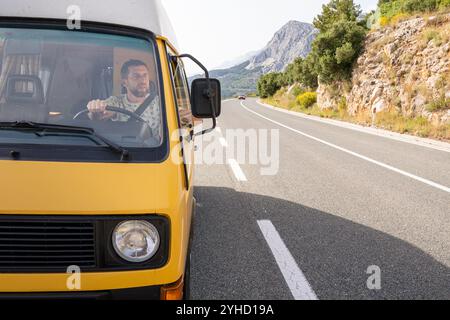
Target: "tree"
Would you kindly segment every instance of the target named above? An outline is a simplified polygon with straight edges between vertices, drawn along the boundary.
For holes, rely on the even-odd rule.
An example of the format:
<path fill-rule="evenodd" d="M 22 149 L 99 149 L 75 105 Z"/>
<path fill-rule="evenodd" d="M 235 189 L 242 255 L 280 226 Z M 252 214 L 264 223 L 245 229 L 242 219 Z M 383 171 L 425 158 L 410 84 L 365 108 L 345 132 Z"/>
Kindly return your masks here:
<path fill-rule="evenodd" d="M 316 89 L 318 85 L 318 74 L 314 66 L 315 62 L 311 54 L 304 59 L 299 59 L 295 64 L 296 81 L 300 83 L 305 87 L 312 89 Z"/>
<path fill-rule="evenodd" d="M 351 75 L 353 65 L 362 50 L 366 33 L 366 29 L 361 26 L 355 21 L 350 21 L 342 20 L 332 24 L 329 30 L 318 35 L 313 44 L 313 55 L 316 62 L 315 67 L 316 71 L 319 76 L 321 81 L 328 83 L 338 80 L 343 80 L 348 79 Z"/>
<path fill-rule="evenodd" d="M 284 74 L 285 82 L 290 85 L 294 84 L 297 80 L 296 77 L 295 62 L 293 62 L 286 67 Z"/>
<path fill-rule="evenodd" d="M 262 77 L 258 80 L 257 87 L 259 96 L 263 98 L 266 98 L 270 96 L 273 96 L 284 84 L 283 74 L 281 73 L 268 73 L 268 74 L 261 76 Z"/>
<path fill-rule="evenodd" d="M 265 97 L 273 95 L 282 86 L 299 82 L 305 87 L 313 89 L 317 88 L 318 84 L 318 79 L 325 83 L 330 83 L 341 80 L 346 80 L 351 77 L 353 66 L 355 62 L 362 50 L 366 33 L 366 20 L 361 15 L 361 11 L 360 6 L 355 4 L 352 0 L 331 0 L 328 4 L 323 6 L 323 12 L 314 19 L 314 26 L 320 31 L 313 43 L 311 52 L 305 59 L 299 58 L 289 65 L 283 74 L 270 74 L 262 77 L 257 85 L 261 96 Z M 379 0 L 387 3 L 390 0 Z"/>
<path fill-rule="evenodd" d="M 328 4 L 323 6 L 323 12 L 314 20 L 314 24 L 320 31 L 313 43 L 313 48 L 311 54 L 311 63 L 322 82 L 329 83 L 335 81 L 348 79 L 351 75 L 353 65 L 362 50 L 367 29 L 361 16 L 361 11 L 360 6 L 355 4 L 352 0 L 331 0 Z"/>
<path fill-rule="evenodd" d="M 286 85 L 291 85 L 295 83 L 300 83 L 305 87 L 313 89 L 317 88 L 317 74 L 314 68 L 314 63 L 311 58 L 311 55 L 304 59 L 300 57 L 295 59 L 292 63 L 287 66 L 284 73 L 284 83 L 279 84 Z"/>
<path fill-rule="evenodd" d="M 321 32 L 326 32 L 331 28 L 334 23 L 344 20 L 349 21 L 357 21 L 360 16 L 362 12 L 360 6 L 354 4 L 353 0 L 332 0 L 327 4 L 322 6 L 322 13 L 315 18 L 313 23 L 316 28 Z"/>

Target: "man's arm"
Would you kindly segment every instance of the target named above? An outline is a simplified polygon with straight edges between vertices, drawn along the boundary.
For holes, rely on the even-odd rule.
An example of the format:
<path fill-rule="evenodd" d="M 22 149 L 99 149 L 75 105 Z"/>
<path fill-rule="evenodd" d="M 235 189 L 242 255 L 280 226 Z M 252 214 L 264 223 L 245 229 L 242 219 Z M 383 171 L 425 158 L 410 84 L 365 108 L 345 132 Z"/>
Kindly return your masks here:
<path fill-rule="evenodd" d="M 193 116 L 193 120 L 194 126 L 199 125 L 203 123 L 203 119 L 199 118 L 197 118 Z"/>

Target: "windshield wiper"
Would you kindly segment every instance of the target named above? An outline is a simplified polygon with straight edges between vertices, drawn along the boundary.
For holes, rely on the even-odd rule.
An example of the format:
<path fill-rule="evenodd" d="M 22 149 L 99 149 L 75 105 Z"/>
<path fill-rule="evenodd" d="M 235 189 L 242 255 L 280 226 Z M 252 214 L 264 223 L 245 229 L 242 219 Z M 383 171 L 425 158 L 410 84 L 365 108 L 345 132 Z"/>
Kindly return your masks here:
<path fill-rule="evenodd" d="M 20 129 L 43 130 L 43 131 L 48 130 L 63 132 L 82 133 L 89 134 L 101 141 L 110 149 L 115 152 L 121 154 L 121 162 L 129 158 L 129 151 L 106 138 L 96 132 L 93 128 L 74 126 L 51 124 L 39 123 L 28 121 L 16 121 L 14 122 L 0 122 L 0 128 L 15 129 Z"/>

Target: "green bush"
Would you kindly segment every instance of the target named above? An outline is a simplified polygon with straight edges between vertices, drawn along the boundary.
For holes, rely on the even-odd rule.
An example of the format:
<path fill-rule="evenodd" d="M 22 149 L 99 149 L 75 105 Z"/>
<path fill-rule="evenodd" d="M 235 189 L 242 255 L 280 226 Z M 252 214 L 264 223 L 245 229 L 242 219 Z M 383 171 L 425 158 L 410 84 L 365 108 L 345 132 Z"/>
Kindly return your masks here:
<path fill-rule="evenodd" d="M 331 83 L 335 81 L 345 80 L 350 79 L 354 63 L 362 50 L 366 33 L 367 30 L 355 21 L 342 20 L 331 25 L 329 30 L 318 35 L 313 44 L 313 49 L 312 53 L 315 61 L 314 65 L 316 71 L 319 76 L 321 81 L 325 83 Z"/>
<path fill-rule="evenodd" d="M 336 61 L 338 64 L 345 63 L 352 60 L 355 54 L 355 50 L 353 48 L 352 44 L 348 42 L 346 42 L 340 47 L 336 49 Z"/>
<path fill-rule="evenodd" d="M 410 13 L 412 12 L 421 11 L 419 12 L 426 11 L 432 11 L 436 9 L 439 1 L 437 0 L 410 0 L 405 2 L 404 7 L 405 11 Z"/>
<path fill-rule="evenodd" d="M 443 9 L 448 8 L 450 7 L 450 0 L 441 0 L 439 5 L 439 9 Z"/>
<path fill-rule="evenodd" d="M 450 0 L 379 0 L 379 6 L 382 16 L 389 19 L 393 17 L 398 14 L 404 13 L 427 12 L 431 12 L 442 9 L 449 8 L 450 6 Z"/>
<path fill-rule="evenodd" d="M 295 59 L 293 63 L 289 64 L 286 68 L 284 75 L 285 81 L 286 83 L 291 85 L 295 83 L 301 83 L 305 87 L 312 89 L 316 89 L 318 85 L 317 78 L 317 73 L 315 72 L 314 63 L 311 58 L 312 58 L 310 54 L 306 59 L 299 58 Z"/>
<path fill-rule="evenodd" d="M 440 32 L 434 29 L 429 29 L 424 32 L 423 37 L 427 44 L 429 43 L 427 42 L 433 41 L 433 44 L 437 46 L 439 46 L 442 44 L 443 40 L 441 35 Z"/>
<path fill-rule="evenodd" d="M 295 86 L 292 90 L 291 94 L 296 97 L 297 97 L 305 92 L 305 90 L 301 87 L 297 85 L 298 86 Z"/>
<path fill-rule="evenodd" d="M 313 54 L 309 54 L 305 59 L 300 62 L 302 63 L 298 65 L 296 70 L 297 74 L 297 81 L 301 83 L 304 87 L 312 89 L 316 89 L 318 86 L 318 74 L 315 68 L 315 62 Z"/>
<path fill-rule="evenodd" d="M 315 92 L 306 92 L 298 96 L 296 100 L 298 105 L 302 108 L 305 109 L 309 108 L 314 105 L 317 101 L 317 93 Z"/>
<path fill-rule="evenodd" d="M 442 96 L 442 97 L 438 99 L 433 101 L 426 106 L 426 109 L 430 112 L 431 112 L 448 109 L 450 108 L 450 99 L 446 99 L 445 96 Z"/>
<path fill-rule="evenodd" d="M 260 97 L 265 98 L 273 96 L 281 87 L 285 85 L 284 75 L 281 73 L 269 73 L 265 75 L 264 75 L 258 80 L 257 87 L 258 93 Z"/>
<path fill-rule="evenodd" d="M 292 85 L 297 81 L 296 76 L 295 63 L 290 63 L 286 68 L 284 74 L 284 80 L 287 84 Z"/>
<path fill-rule="evenodd" d="M 341 97 L 341 98 L 338 104 L 338 111 L 343 114 L 345 114 L 347 111 L 347 101 L 345 97 Z"/>

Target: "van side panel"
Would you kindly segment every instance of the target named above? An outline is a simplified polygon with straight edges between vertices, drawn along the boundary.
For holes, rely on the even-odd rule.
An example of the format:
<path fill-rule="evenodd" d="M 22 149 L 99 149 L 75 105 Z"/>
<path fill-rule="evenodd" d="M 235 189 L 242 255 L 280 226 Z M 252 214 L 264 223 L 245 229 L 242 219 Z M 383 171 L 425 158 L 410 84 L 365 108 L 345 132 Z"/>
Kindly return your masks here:
<path fill-rule="evenodd" d="M 183 186 L 180 191 L 179 205 L 178 210 L 182 227 L 182 231 L 179 235 L 180 237 L 178 240 L 182 249 L 179 258 L 179 262 L 184 273 L 184 270 L 189 247 L 190 234 L 193 211 L 193 172 L 191 172 L 187 190 L 185 182 L 184 182 L 178 186 Z M 174 123 L 170 123 L 169 128 L 179 129 L 179 127 L 176 106 L 175 93 L 173 90 L 172 81 L 166 47 L 167 44 L 164 38 L 158 38 L 157 41 L 164 78 L 163 80 L 165 89 L 167 112 L 173 122 Z M 183 177 L 183 181 L 186 181 L 186 173 L 182 159 L 182 144 L 180 141 L 179 134 L 173 131 L 172 130 L 171 139 L 174 139 L 173 143 L 177 145 L 176 149 L 170 149 L 173 150 L 177 150 L 178 158 L 179 162 L 178 169 L 179 176 Z M 194 170 L 195 165 L 191 165 L 191 170 Z"/>

